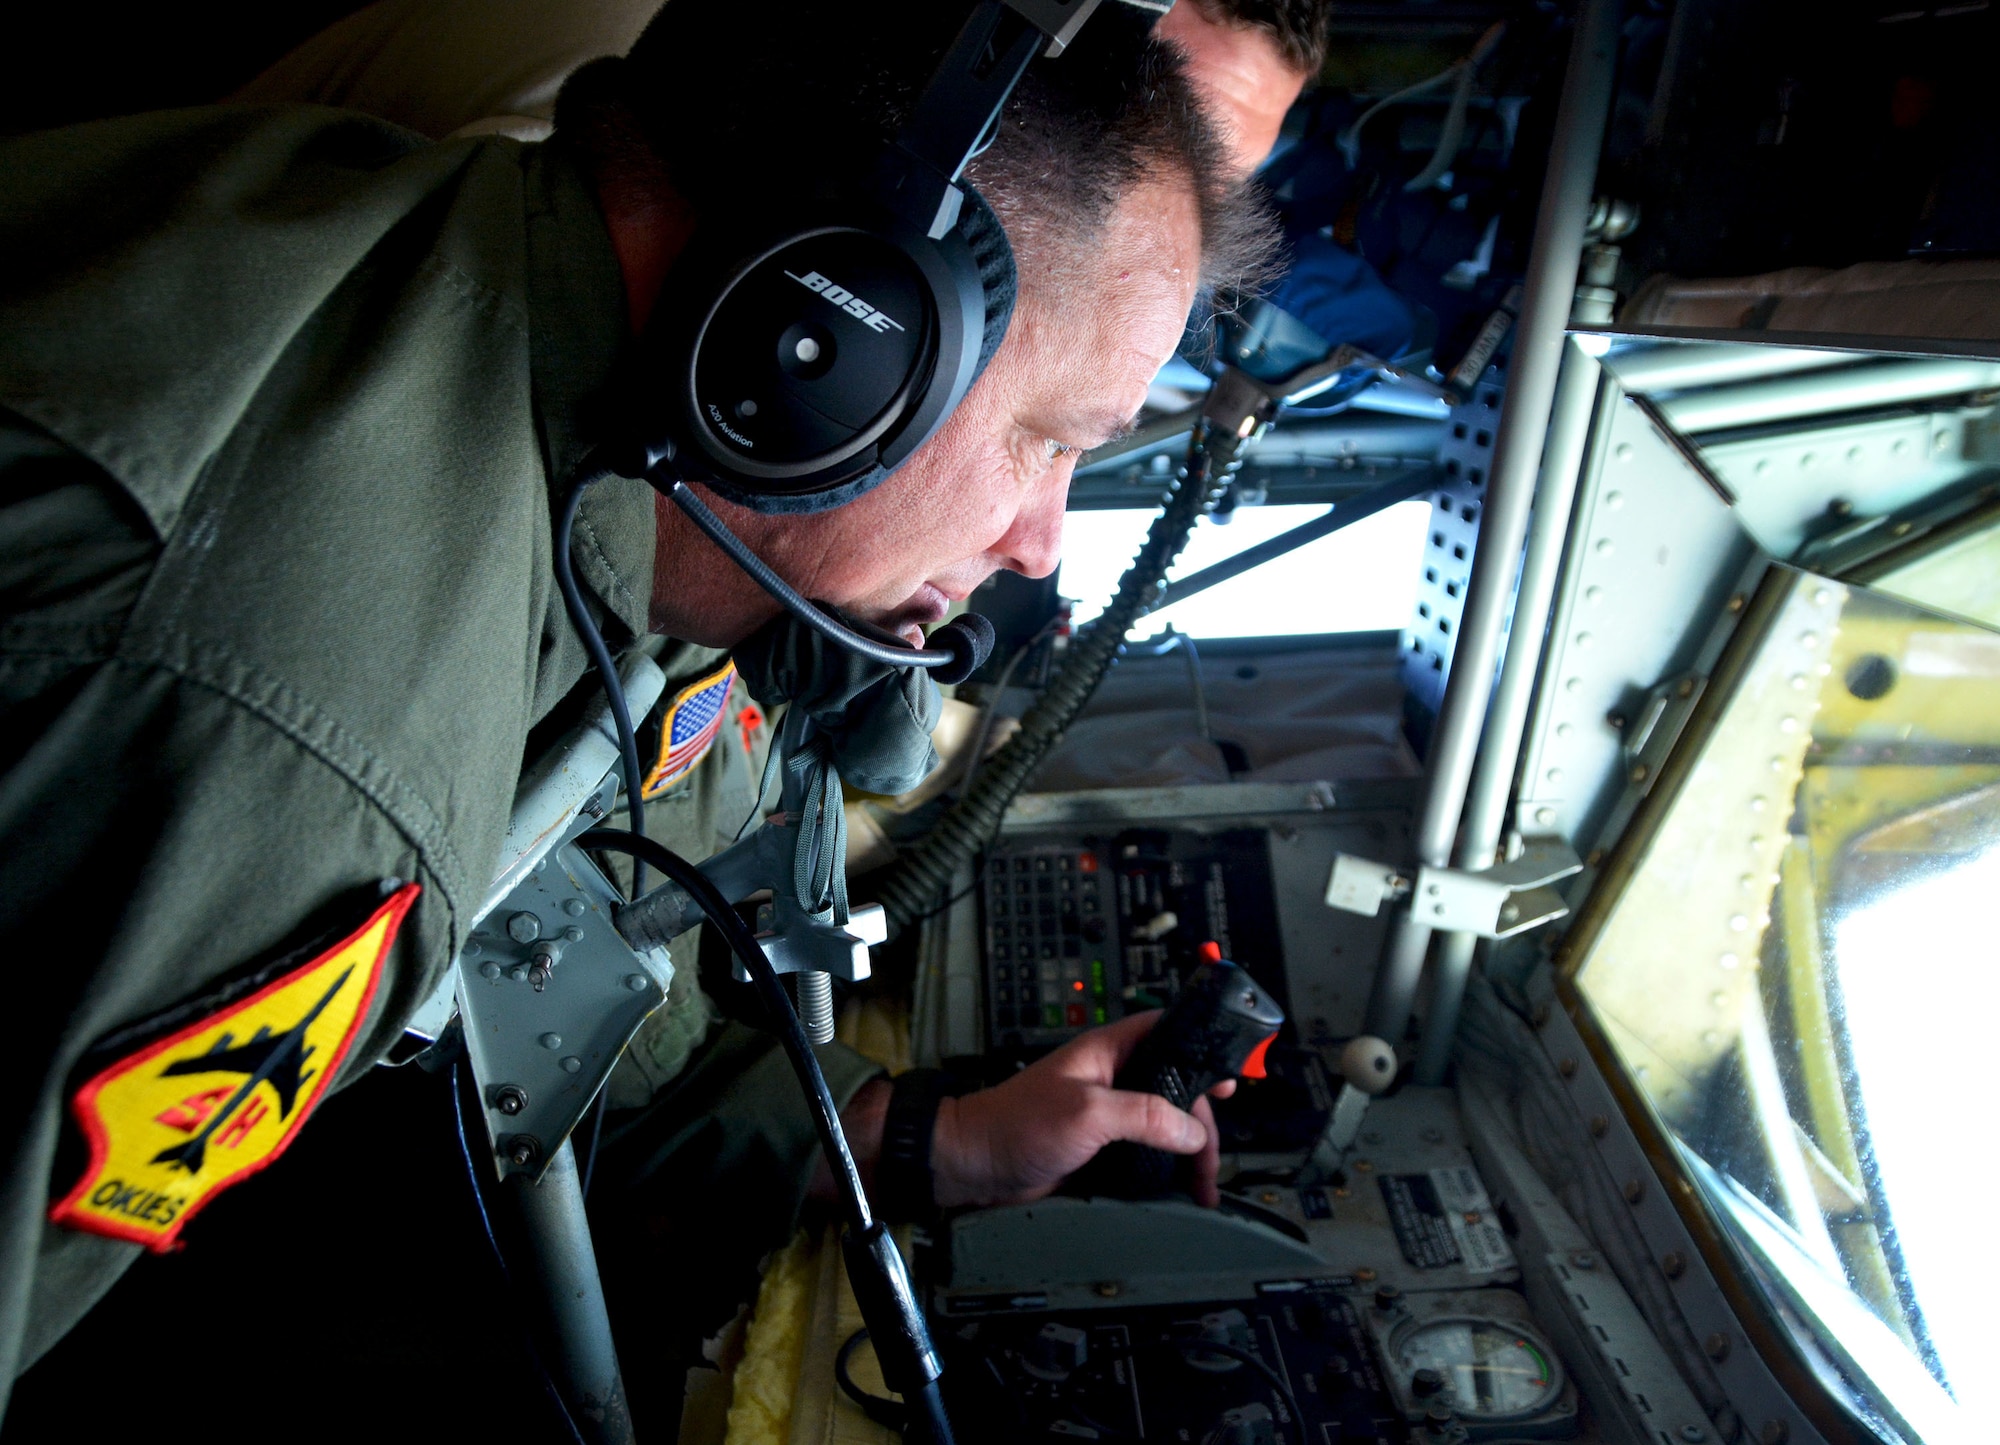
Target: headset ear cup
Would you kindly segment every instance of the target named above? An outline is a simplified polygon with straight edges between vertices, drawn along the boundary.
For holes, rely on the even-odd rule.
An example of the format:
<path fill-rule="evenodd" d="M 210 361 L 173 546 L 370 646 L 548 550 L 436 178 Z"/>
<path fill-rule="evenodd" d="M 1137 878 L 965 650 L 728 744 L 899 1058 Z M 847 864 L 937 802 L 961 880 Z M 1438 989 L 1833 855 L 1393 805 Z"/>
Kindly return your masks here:
<path fill-rule="evenodd" d="M 996 638 L 996 631 L 991 621 L 980 614 L 966 612 L 931 634 L 928 645 L 948 649 L 953 655 L 952 661 L 933 670 L 932 677 L 939 684 L 956 684 L 964 681 L 985 664 L 992 652 Z"/>

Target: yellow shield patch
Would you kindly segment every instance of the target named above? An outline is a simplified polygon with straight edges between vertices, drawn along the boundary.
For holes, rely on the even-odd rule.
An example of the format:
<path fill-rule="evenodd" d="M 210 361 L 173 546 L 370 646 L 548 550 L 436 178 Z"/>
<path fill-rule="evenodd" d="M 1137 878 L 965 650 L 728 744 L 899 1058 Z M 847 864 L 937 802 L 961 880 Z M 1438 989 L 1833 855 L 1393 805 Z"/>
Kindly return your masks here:
<path fill-rule="evenodd" d="M 90 1146 L 90 1164 L 72 1191 L 49 1211 L 51 1220 L 68 1226 L 169 1251 L 185 1222 L 217 1194 L 272 1162 L 286 1149 L 329 1085 L 362 1026 L 390 945 L 419 888 L 406 883 L 347 938 L 276 979 L 118 1060 L 89 1079 L 72 1099 L 72 1111 Z"/>

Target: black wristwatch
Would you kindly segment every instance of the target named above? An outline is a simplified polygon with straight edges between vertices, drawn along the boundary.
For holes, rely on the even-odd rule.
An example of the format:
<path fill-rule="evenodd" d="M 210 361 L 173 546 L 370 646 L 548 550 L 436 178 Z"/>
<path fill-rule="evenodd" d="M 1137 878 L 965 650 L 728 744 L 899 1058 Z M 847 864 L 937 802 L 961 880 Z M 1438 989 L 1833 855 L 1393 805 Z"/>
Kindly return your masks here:
<path fill-rule="evenodd" d="M 951 1093 L 945 1072 L 932 1069 L 911 1069 L 893 1079 L 891 1097 L 885 1114 L 882 1145 L 875 1172 L 875 1186 L 883 1217 L 893 1223 L 934 1224 L 939 1217 L 932 1166 L 932 1141 L 940 1102 Z"/>

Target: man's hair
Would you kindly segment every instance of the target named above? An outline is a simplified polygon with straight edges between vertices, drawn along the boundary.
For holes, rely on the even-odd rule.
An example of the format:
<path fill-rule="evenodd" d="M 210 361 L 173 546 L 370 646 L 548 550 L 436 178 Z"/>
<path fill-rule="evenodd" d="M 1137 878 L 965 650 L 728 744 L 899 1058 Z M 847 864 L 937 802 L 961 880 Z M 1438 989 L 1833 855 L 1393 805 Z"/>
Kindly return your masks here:
<path fill-rule="evenodd" d="M 701 211 L 765 207 L 788 190 L 807 193 L 864 166 L 895 132 L 970 10 L 961 4 L 854 5 L 833 0 L 675 0 L 659 11 L 620 66 L 587 66 L 564 91 L 557 115 L 558 129 L 591 124 L 589 113 L 613 98 L 629 110 L 673 183 Z M 1200 208 L 1204 284 L 1234 291 L 1263 276 L 1274 253 L 1273 228 L 1261 203 L 1229 176 L 1225 153 L 1175 49 L 1152 39 L 1149 18 L 1123 5 L 1103 5 L 1060 58 L 1035 60 L 1005 107 L 992 141 L 967 170 L 967 178 L 1003 220 L 1018 251 L 1042 266 L 1061 263 L 1089 245 L 1124 195 L 1150 177 L 1185 180 Z"/>
<path fill-rule="evenodd" d="M 1275 41 L 1281 54 L 1298 72 L 1316 76 L 1325 61 L 1333 0 L 1179 0 L 1179 4 L 1193 4 L 1212 22 L 1250 27 L 1265 32 Z"/>

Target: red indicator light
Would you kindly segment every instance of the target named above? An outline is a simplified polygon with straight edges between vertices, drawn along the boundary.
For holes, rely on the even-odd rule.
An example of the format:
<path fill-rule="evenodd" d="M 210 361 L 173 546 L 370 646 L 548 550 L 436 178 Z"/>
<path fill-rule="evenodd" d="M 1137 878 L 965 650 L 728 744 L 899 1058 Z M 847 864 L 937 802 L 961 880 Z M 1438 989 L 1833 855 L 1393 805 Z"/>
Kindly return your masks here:
<path fill-rule="evenodd" d="M 1215 963 L 1222 961 L 1222 955 L 1218 944 L 1213 941 L 1207 941 L 1200 945 L 1199 954 L 1206 962 Z"/>

